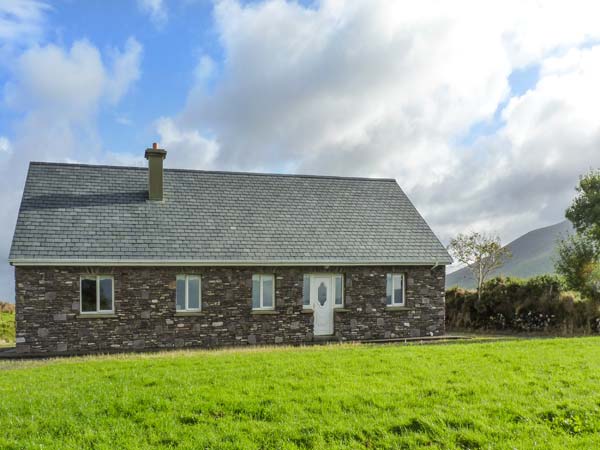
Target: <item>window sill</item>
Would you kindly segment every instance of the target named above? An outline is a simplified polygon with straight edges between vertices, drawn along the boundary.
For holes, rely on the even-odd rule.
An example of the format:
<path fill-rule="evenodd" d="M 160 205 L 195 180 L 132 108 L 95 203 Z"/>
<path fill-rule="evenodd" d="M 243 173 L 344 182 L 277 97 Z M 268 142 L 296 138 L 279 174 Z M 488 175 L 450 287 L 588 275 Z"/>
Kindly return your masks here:
<path fill-rule="evenodd" d="M 415 309 L 410 307 L 404 306 L 386 306 L 385 310 L 386 309 L 388 311 L 405 311 L 411 310 Z"/>
<path fill-rule="evenodd" d="M 251 313 L 253 315 L 273 315 L 278 314 L 278 312 L 274 310 L 252 310 Z"/>
<path fill-rule="evenodd" d="M 306 308 L 302 310 L 302 313 L 307 314 L 311 314 L 315 311 L 312 309 L 310 309 Z"/>
<path fill-rule="evenodd" d="M 113 318 L 117 317 L 117 315 L 113 313 L 95 313 L 81 314 L 81 313 L 77 315 L 77 318 L 82 319 L 96 319 L 109 318 Z"/>
<path fill-rule="evenodd" d="M 177 311 L 175 314 L 176 318 L 177 317 L 198 316 L 203 315 L 203 311 Z"/>
<path fill-rule="evenodd" d="M 342 313 L 345 312 L 349 312 L 353 311 L 351 309 L 343 308 L 333 308 L 334 312 L 338 312 Z"/>

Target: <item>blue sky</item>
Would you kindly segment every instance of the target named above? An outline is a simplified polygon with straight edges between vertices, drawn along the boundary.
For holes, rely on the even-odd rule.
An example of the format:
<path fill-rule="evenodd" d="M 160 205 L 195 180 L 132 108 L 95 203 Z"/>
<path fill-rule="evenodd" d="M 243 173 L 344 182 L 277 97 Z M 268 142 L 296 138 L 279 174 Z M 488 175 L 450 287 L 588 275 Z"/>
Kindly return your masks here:
<path fill-rule="evenodd" d="M 48 25 L 42 43 L 52 43 L 69 48 L 75 41 L 86 39 L 102 50 L 109 52 L 132 36 L 145 48 L 140 67 L 143 75 L 116 109 L 101 110 L 98 118 L 99 130 L 105 146 L 117 152 L 145 147 L 151 139 L 158 139 L 152 128 L 152 123 L 158 115 L 175 115 L 184 107 L 187 94 L 194 83 L 194 73 L 199 55 L 208 55 L 219 65 L 225 56 L 213 18 L 213 3 L 207 0 L 169 2 L 168 19 L 158 24 L 154 23 L 136 2 L 111 0 L 103 1 L 77 2 L 70 0 L 60 0 L 53 3 L 47 14 Z M 511 92 L 520 95 L 535 85 L 538 77 L 539 66 L 533 65 L 512 72 L 509 78 Z M 483 134 L 488 134 L 498 129 L 501 121 L 498 113 L 491 119 L 474 125 L 465 136 L 461 136 L 460 142 L 470 144 Z M 11 123 L 19 119 L 19 115 L 6 109 L 1 109 L 0 135 L 12 136 Z M 4 71 L 0 82 L 5 83 L 10 76 Z M 314 2 L 298 2 L 308 7 L 315 7 Z"/>
<path fill-rule="evenodd" d="M 98 119 L 100 132 L 105 146 L 120 151 L 124 149 L 141 148 L 157 137 L 150 126 L 157 116 L 176 114 L 184 105 L 187 92 L 192 85 L 198 53 L 207 53 L 217 61 L 223 57 L 212 19 L 212 5 L 209 1 L 185 2 L 175 3 L 169 10 L 168 21 L 156 27 L 136 3 L 116 0 L 83 2 L 60 0 L 53 3 L 47 14 L 47 28 L 42 42 L 55 44 L 69 48 L 76 40 L 87 39 L 100 49 L 108 53 L 132 36 L 142 44 L 144 53 L 141 63 L 142 76 L 116 109 L 101 109 Z M 0 134 L 11 136 L 11 122 L 18 119 L 18 115 L 6 109 L 1 109 Z M 5 71 L 0 82 L 5 83 L 9 76 Z M 124 125 L 118 120 L 131 122 Z"/>
<path fill-rule="evenodd" d="M 139 2 L 118 0 L 92 1 L 81 2 L 70 0 L 58 0 L 53 3 L 47 14 L 47 28 L 42 43 L 53 43 L 68 48 L 76 41 L 86 39 L 108 54 L 113 48 L 118 47 L 130 37 L 134 37 L 145 48 L 141 64 L 142 76 L 116 109 L 102 109 L 97 119 L 104 146 L 118 152 L 147 146 L 150 141 L 158 138 L 151 124 L 160 115 L 174 115 L 184 107 L 187 94 L 194 83 L 194 72 L 200 55 L 207 55 L 218 65 L 225 57 L 213 19 L 213 3 L 208 0 L 186 0 L 169 2 L 162 7 L 168 16 L 163 22 L 155 23 Z M 11 136 L 11 122 L 18 119 L 18 115 L 3 109 L 0 124 L 0 134 Z M 307 7 L 315 7 L 312 1 L 300 1 Z M 8 76 L 4 72 L 0 82 L 7 82 Z M 241 3 L 251 5 L 257 1 L 246 1 Z"/>
<path fill-rule="evenodd" d="M 497 108 L 492 117 L 487 120 L 474 123 L 465 134 L 459 136 L 457 142 L 457 146 L 467 147 L 471 146 L 479 139 L 485 136 L 492 135 L 502 127 L 503 121 L 501 113 L 508 103 L 508 99 L 498 104 Z M 534 88 L 539 78 L 539 65 L 535 64 L 534 64 L 512 71 L 508 78 L 508 84 L 512 96 L 519 96 L 523 95 L 529 90 Z"/>
<path fill-rule="evenodd" d="M 28 164 L 32 160 L 144 165 L 143 150 L 156 140 L 168 150 L 167 167 L 395 177 L 444 243 L 457 233 L 472 230 L 496 233 L 506 242 L 532 229 L 561 221 L 580 174 L 600 164 L 600 90 L 596 89 L 600 71 L 600 30 L 596 22 L 600 7 L 589 1 L 528 0 L 487 3 L 471 0 L 408 3 L 389 0 L 319 0 L 300 2 L 281 0 L 181 0 L 81 1 L 4 0 L 0 7 L 0 194 L 5 211 L 0 232 L 0 253 L 7 256 Z M 12 296 L 12 268 L 0 267 L 0 298 Z"/>
<path fill-rule="evenodd" d="M 41 44 L 53 43 L 69 49 L 74 42 L 85 39 L 107 54 L 133 36 L 144 48 L 140 66 L 142 75 L 116 108 L 105 108 L 100 110 L 98 116 L 98 129 L 105 147 L 115 152 L 122 152 L 147 146 L 149 142 L 159 138 L 152 126 L 157 117 L 175 115 L 184 108 L 188 92 L 194 85 L 195 71 L 200 55 L 208 55 L 219 67 L 226 55 L 219 40 L 219 33 L 215 26 L 213 14 L 213 2 L 206 0 L 173 1 L 163 5 L 167 18 L 157 24 L 138 2 L 113 0 L 103 1 L 77 2 L 70 0 L 60 0 L 53 3 L 46 13 L 47 24 Z M 501 125 L 500 111 L 507 102 L 503 102 L 491 118 L 476 123 L 465 133 L 458 136 L 458 144 L 470 145 L 483 135 L 494 133 Z M 536 85 L 540 66 L 533 64 L 527 67 L 512 71 L 508 79 L 512 93 L 519 96 Z M 12 125 L 19 119 L 23 112 L 0 108 L 0 134 L 10 138 L 14 132 Z M 6 70 L 0 73 L 0 84 L 9 82 L 10 75 Z M 316 8 L 318 3 L 306 1 L 298 3 L 309 8 Z M 241 4 L 260 5 L 259 1 L 248 1 Z M 213 82 L 218 82 L 218 75 Z"/>

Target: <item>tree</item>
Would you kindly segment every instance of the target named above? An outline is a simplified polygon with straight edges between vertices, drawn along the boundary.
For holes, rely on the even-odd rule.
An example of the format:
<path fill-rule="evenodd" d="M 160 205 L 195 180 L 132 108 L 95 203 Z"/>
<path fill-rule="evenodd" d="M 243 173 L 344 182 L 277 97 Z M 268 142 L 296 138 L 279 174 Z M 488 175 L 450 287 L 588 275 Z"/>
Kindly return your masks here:
<path fill-rule="evenodd" d="M 600 170 L 594 170 L 581 177 L 579 184 L 576 188 L 577 194 L 571 205 L 566 212 L 566 218 L 572 222 L 577 232 L 581 234 L 585 234 L 599 245 L 600 243 Z"/>
<path fill-rule="evenodd" d="M 600 252 L 600 247 L 596 241 L 588 234 L 582 233 L 578 233 L 559 242 L 555 264 L 556 271 L 564 277 L 565 282 L 569 288 L 578 291 L 584 295 L 591 298 L 596 296 L 600 290 L 600 266 L 599 262 Z"/>
<path fill-rule="evenodd" d="M 501 245 L 499 237 L 476 232 L 472 232 L 468 234 L 460 234 L 450 242 L 448 249 L 455 259 L 469 268 L 473 275 L 477 283 L 478 300 L 480 300 L 483 285 L 485 281 L 493 271 L 499 268 L 504 264 L 506 260 L 512 256 L 509 250 Z"/>
<path fill-rule="evenodd" d="M 568 287 L 577 291 L 590 298 L 598 298 L 600 294 L 600 170 L 593 170 L 580 178 L 579 184 L 576 188 L 577 194 L 571 205 L 566 212 L 566 218 L 572 222 L 576 231 L 575 235 L 561 241 L 558 247 L 558 253 L 555 265 L 557 272 L 563 276 Z"/>

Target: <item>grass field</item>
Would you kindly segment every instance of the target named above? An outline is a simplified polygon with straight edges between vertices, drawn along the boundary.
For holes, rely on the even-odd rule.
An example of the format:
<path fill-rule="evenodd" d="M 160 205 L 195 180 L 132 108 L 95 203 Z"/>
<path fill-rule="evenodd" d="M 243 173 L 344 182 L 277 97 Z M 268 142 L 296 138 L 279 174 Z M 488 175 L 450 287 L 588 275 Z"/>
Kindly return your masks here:
<path fill-rule="evenodd" d="M 0 449 L 69 448 L 119 449 L 124 448 L 326 448 L 407 448 L 592 449 L 600 447 L 600 338 L 575 338 L 429 346 L 347 346 L 185 352 L 30 361 L 0 361 Z"/>
<path fill-rule="evenodd" d="M 15 340 L 15 313 L 0 312 L 0 347 L 7 344 L 13 345 Z"/>

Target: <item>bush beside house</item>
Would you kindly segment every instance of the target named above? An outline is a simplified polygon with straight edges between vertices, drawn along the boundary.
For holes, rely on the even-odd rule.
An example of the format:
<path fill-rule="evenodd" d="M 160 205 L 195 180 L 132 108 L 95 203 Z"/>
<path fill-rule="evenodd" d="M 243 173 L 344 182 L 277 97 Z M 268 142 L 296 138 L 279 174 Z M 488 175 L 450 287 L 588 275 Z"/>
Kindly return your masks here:
<path fill-rule="evenodd" d="M 600 332 L 600 315 L 598 304 L 592 300 L 584 299 L 576 292 L 566 290 L 560 278 L 555 276 L 540 276 L 525 280 L 497 277 L 485 283 L 480 300 L 475 292 L 454 287 L 446 292 L 446 324 L 448 329 L 458 329 L 529 332 L 543 332 L 566 335 L 579 334 L 588 334 Z"/>
<path fill-rule="evenodd" d="M 5 344 L 10 344 L 15 342 L 15 311 L 14 304 L 4 303 L 6 302 L 0 302 L 0 345 Z"/>

